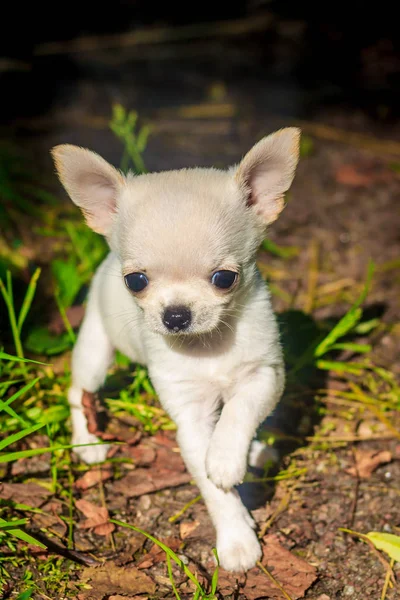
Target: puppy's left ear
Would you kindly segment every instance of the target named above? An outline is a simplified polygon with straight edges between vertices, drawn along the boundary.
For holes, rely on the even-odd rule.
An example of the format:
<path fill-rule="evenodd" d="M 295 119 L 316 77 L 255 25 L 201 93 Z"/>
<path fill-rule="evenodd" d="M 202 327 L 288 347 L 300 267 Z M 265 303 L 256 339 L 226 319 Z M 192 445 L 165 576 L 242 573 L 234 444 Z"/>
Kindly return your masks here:
<path fill-rule="evenodd" d="M 252 207 L 265 226 L 276 220 L 284 207 L 284 194 L 290 187 L 293 180 L 299 156 L 300 129 L 290 127 L 278 131 L 264 138 L 253 147 L 244 157 L 236 171 L 235 178 L 240 187 L 246 195 L 247 205 Z"/>

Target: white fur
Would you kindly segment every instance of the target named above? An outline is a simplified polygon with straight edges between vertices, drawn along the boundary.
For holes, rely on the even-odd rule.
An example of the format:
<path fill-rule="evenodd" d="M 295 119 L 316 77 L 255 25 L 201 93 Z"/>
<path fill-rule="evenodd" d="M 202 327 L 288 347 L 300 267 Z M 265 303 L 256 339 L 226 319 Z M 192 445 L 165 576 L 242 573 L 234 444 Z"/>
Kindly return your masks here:
<path fill-rule="evenodd" d="M 263 145 L 257 145 L 253 164 L 250 151 L 235 174 L 208 169 L 187 170 L 141 176 L 125 180 L 112 202 L 103 189 L 100 195 L 102 223 L 107 222 L 108 238 L 112 251 L 97 271 L 91 287 L 86 314 L 73 354 L 72 375 L 73 380 L 69 395 L 71 405 L 74 443 L 91 443 L 95 437 L 88 432 L 81 404 L 83 390 L 96 391 L 103 383 L 116 348 L 134 361 L 146 365 L 162 405 L 177 424 L 177 437 L 185 463 L 197 482 L 216 529 L 218 554 L 223 567 L 233 571 L 242 571 L 252 567 L 262 554 L 252 520 L 234 488 L 244 478 L 250 445 L 258 426 L 274 408 L 284 387 L 284 369 L 276 321 L 271 308 L 268 290 L 255 268 L 255 253 L 274 210 L 271 206 L 275 196 L 279 213 L 282 195 L 291 183 L 297 158 L 295 150 L 298 131 L 292 130 L 292 155 L 287 133 L 266 138 L 264 159 L 273 161 L 272 194 L 262 193 L 263 172 L 268 172 L 268 165 L 263 165 Z M 84 202 L 88 197 L 90 220 L 96 219 L 95 203 L 88 189 L 80 189 L 83 180 L 93 184 L 93 178 L 82 174 L 85 170 L 83 150 L 63 146 L 54 152 L 59 173 L 72 198 L 85 210 Z M 172 304 L 190 306 L 194 321 L 185 334 L 173 335 L 164 328 L 161 317 L 163 309 Z M 210 273 L 217 268 L 238 270 L 240 282 L 228 293 L 215 289 L 210 282 Z M 146 290 L 135 296 L 125 287 L 122 274 L 145 269 L 151 282 Z M 76 449 L 85 461 L 90 463 L 105 460 L 107 448 L 102 445 Z M 110 168 L 99 161 L 95 170 L 95 185 L 110 176 Z M 246 207 L 255 169 L 258 189 L 252 193 L 252 201 Z M 113 172 L 111 184 L 106 188 L 115 190 L 119 180 Z M 257 202 L 267 198 L 268 210 L 259 210 Z M 111 204 L 113 213 L 108 222 L 106 206 Z M 75 164 L 79 164 L 79 182 L 74 177 Z M 91 155 L 88 164 L 89 172 L 96 159 Z M 66 159 L 72 151 L 75 160 Z M 289 154 L 286 163 L 283 150 Z"/>

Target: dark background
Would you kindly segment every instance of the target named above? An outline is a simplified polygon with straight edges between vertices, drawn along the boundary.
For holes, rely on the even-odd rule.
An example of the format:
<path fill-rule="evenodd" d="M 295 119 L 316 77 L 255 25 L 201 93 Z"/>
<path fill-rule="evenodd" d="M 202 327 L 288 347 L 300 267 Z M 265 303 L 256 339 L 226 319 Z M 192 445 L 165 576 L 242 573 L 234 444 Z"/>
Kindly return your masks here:
<path fill-rule="evenodd" d="M 7 3 L 3 9 L 0 41 L 1 69 L 1 126 L 12 126 L 12 135 L 32 133 L 32 124 L 22 120 L 54 115 L 57 110 L 79 105 L 92 114 L 101 114 L 112 101 L 118 100 L 145 113 L 157 108 L 201 101 L 205 99 L 207 85 L 214 80 L 223 81 L 229 93 L 257 111 L 295 118 L 327 118 L 354 129 L 394 127 L 397 123 L 400 96 L 398 22 L 393 2 L 372 3 L 341 1 L 330 3 L 298 2 L 292 0 L 183 3 L 162 3 L 140 0 L 125 0 L 111 3 L 77 2 L 66 3 Z M 148 28 L 170 27 L 177 31 L 181 26 L 225 20 L 262 19 L 271 18 L 271 22 L 257 31 L 250 29 L 239 35 L 220 35 L 217 30 L 208 34 L 203 31 L 190 39 L 154 44 L 131 45 L 124 48 L 115 39 L 110 48 L 99 37 L 97 50 L 88 51 L 48 51 L 43 43 L 69 41 L 82 36 L 101 36 Z"/>

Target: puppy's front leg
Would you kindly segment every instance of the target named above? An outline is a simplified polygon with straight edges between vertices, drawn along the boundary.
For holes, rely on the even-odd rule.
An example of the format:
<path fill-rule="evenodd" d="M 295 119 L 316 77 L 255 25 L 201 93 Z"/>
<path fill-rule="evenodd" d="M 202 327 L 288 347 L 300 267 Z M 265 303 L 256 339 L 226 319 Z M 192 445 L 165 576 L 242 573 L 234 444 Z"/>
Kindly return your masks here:
<path fill-rule="evenodd" d="M 250 515 L 242 503 L 236 490 L 226 492 L 216 487 L 207 477 L 205 466 L 206 453 L 211 437 L 216 419 L 215 412 L 217 398 L 212 399 L 209 394 L 197 400 L 193 400 L 193 393 L 181 395 L 170 391 L 169 396 L 170 402 L 162 402 L 178 425 L 178 432 L 177 437 L 185 463 L 196 481 L 216 529 L 217 539 L 217 549 L 220 562 L 225 569 L 233 571 L 244 571 L 254 566 L 261 555 L 261 549 L 256 535 L 254 531 L 254 523 Z"/>
<path fill-rule="evenodd" d="M 272 412 L 282 393 L 284 382 L 284 371 L 281 365 L 275 366 L 262 366 L 247 374 L 244 380 L 237 384 L 226 399 L 220 418 L 214 430 L 206 456 L 206 466 L 208 477 L 219 488 L 229 490 L 234 486 L 242 482 L 246 472 L 248 455 L 250 444 L 260 423 Z"/>

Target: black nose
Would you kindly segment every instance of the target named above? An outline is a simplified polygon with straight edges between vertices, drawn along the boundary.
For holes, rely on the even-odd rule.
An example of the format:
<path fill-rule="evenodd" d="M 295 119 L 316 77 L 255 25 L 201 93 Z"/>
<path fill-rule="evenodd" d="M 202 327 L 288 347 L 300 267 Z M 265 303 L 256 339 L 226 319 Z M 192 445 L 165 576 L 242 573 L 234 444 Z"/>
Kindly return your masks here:
<path fill-rule="evenodd" d="M 166 327 L 170 330 L 176 332 L 184 330 L 188 328 L 191 322 L 191 312 L 188 308 L 181 306 L 176 307 L 169 307 L 165 309 L 163 317 L 163 321 Z"/>

